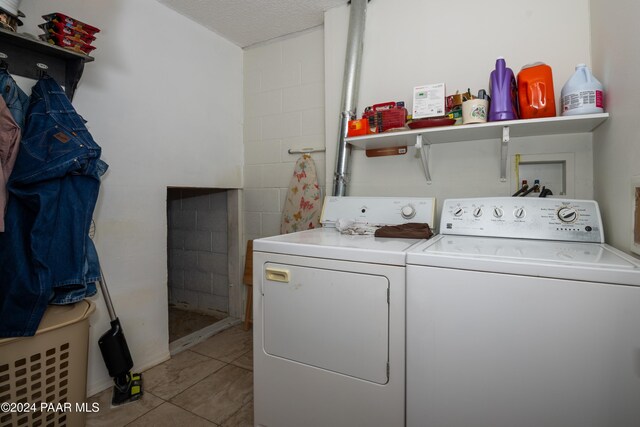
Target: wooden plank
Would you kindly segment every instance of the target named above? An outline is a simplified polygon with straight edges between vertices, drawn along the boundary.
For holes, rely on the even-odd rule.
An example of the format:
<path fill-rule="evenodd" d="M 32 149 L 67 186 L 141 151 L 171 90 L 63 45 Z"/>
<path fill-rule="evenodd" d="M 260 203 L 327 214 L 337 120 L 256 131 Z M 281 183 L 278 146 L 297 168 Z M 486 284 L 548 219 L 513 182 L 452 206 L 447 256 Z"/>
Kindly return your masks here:
<path fill-rule="evenodd" d="M 245 261 L 245 266 L 243 278 L 243 283 L 249 285 L 253 285 L 253 240 L 248 240 L 247 245 Z"/>

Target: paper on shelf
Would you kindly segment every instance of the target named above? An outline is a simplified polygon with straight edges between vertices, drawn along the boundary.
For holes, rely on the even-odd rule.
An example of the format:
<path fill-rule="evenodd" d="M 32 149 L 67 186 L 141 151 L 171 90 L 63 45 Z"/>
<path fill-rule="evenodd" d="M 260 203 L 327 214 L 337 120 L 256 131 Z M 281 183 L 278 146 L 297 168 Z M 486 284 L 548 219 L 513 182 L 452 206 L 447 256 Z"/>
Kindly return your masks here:
<path fill-rule="evenodd" d="M 412 117 L 413 119 L 429 117 L 436 117 L 443 116 L 445 113 L 444 109 L 445 103 L 445 83 L 439 83 L 437 84 L 425 85 L 414 87 L 413 94 L 413 104 Z"/>

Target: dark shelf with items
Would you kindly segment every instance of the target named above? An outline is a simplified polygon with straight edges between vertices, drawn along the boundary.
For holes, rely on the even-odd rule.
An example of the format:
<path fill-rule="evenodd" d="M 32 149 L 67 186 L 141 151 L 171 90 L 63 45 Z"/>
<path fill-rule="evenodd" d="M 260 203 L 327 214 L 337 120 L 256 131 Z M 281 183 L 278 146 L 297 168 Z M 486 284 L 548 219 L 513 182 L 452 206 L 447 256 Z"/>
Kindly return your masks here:
<path fill-rule="evenodd" d="M 22 34 L 0 29 L 0 52 L 8 56 L 4 60 L 8 65 L 8 69 L 11 74 L 38 80 L 43 70 L 36 65 L 44 63 L 47 67 L 46 72 L 64 86 L 67 95 L 72 101 L 75 90 L 82 75 L 85 63 L 94 61 L 93 57 L 44 42 Z"/>

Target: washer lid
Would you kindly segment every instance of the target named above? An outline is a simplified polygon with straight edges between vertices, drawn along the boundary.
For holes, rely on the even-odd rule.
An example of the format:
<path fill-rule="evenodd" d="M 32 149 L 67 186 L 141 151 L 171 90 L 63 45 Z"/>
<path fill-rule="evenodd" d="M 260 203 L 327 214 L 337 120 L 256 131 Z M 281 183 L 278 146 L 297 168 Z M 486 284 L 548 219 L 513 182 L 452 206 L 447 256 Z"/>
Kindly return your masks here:
<path fill-rule="evenodd" d="M 254 251 L 258 251 L 303 256 L 391 265 L 405 266 L 405 254 L 407 250 L 416 244 L 425 240 L 413 239 L 379 238 L 369 235 L 343 235 L 334 228 L 323 228 L 254 240 Z"/>
<path fill-rule="evenodd" d="M 605 244 L 496 238 L 440 235 L 436 238 L 415 247 L 407 255 L 407 264 L 443 267 L 491 272 L 551 277 L 609 283 L 616 283 L 640 286 L 640 263 L 627 255 Z"/>

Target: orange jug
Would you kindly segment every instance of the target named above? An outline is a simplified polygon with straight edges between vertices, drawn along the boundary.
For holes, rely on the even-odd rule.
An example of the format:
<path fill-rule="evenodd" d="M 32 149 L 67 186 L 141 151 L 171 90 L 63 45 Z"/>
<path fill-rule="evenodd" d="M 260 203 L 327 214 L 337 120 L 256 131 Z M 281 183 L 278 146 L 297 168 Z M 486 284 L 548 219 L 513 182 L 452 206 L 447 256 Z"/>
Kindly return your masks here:
<path fill-rule="evenodd" d="M 518 94 L 520 113 L 520 118 L 525 119 L 547 117 L 556 117 L 556 109 L 553 82 L 551 67 L 543 63 L 538 62 L 533 64 L 525 65 L 519 73 L 517 77 Z"/>

